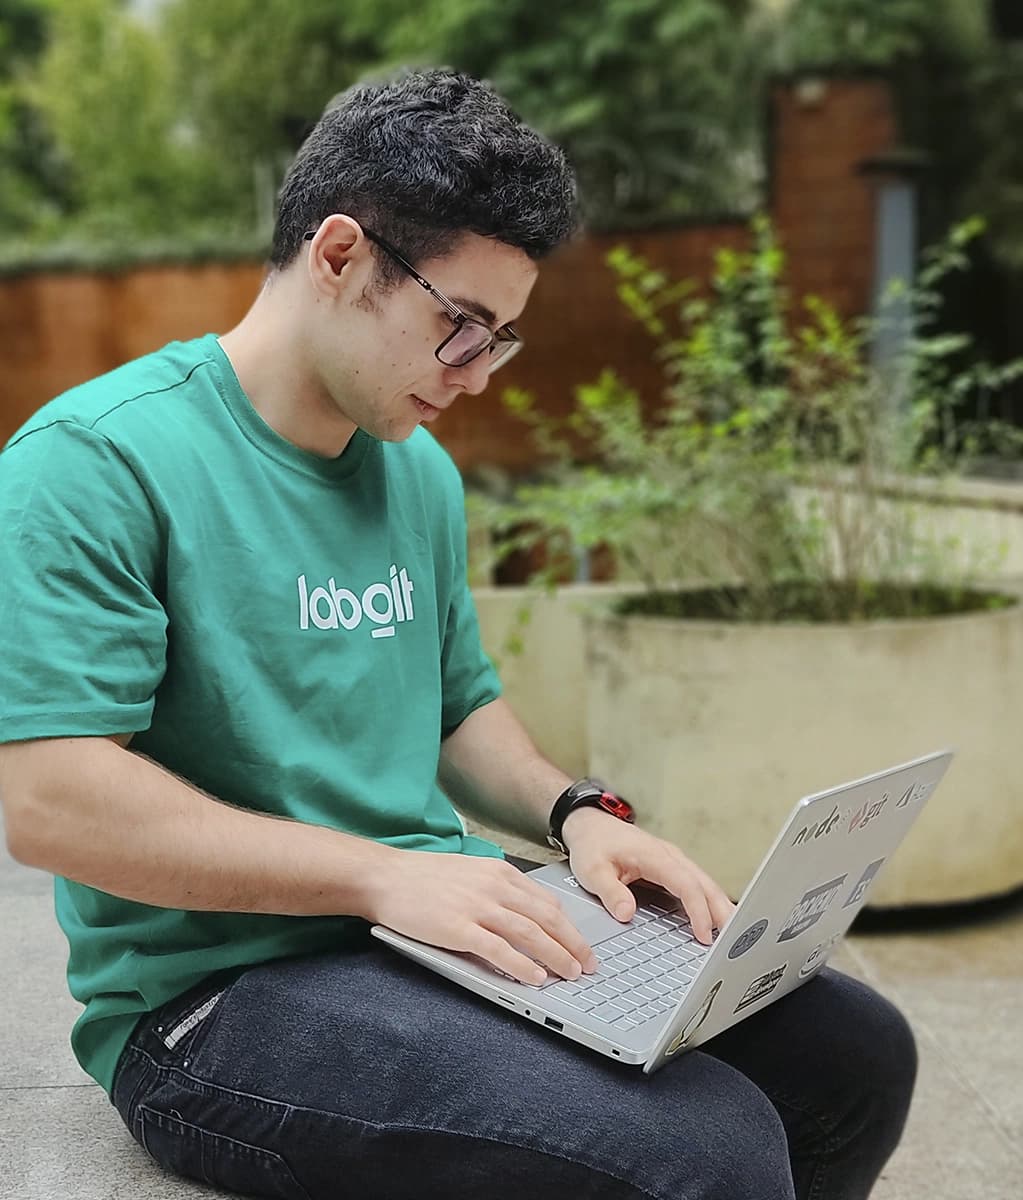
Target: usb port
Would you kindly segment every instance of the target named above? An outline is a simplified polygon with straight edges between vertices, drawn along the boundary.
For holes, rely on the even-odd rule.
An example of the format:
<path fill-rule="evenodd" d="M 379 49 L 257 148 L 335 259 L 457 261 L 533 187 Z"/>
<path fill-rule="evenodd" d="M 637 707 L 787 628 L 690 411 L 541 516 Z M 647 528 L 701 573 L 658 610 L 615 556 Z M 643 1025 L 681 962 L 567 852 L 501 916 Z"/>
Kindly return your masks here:
<path fill-rule="evenodd" d="M 563 1023 L 550 1017 L 546 1017 L 544 1023 L 545 1025 L 559 1031 L 563 1031 Z"/>

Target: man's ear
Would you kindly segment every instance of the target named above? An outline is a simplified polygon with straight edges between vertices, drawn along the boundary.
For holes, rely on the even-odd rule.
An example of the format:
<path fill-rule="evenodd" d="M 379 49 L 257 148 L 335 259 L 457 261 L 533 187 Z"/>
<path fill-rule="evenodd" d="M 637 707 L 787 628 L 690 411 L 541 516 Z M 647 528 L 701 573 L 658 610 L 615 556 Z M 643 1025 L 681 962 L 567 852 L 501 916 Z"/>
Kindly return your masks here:
<path fill-rule="evenodd" d="M 308 266 L 310 276 L 317 290 L 332 295 L 336 294 L 342 274 L 346 267 L 357 262 L 371 253 L 368 241 L 357 221 L 342 214 L 333 214 L 322 222 L 310 243 Z"/>

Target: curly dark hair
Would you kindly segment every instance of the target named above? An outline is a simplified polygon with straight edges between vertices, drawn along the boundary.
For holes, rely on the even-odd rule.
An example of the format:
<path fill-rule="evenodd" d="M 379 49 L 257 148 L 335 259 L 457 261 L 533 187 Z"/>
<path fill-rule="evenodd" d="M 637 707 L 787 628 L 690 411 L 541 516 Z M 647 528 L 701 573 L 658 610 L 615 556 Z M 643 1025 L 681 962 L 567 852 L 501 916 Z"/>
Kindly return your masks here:
<path fill-rule="evenodd" d="M 359 83 L 333 100 L 302 146 L 281 187 L 270 264 L 282 269 L 296 257 L 305 234 L 335 212 L 347 214 L 400 249 L 414 264 L 449 253 L 462 234 L 473 233 L 517 247 L 538 261 L 572 235 L 578 223 L 575 181 L 562 151 L 523 123 L 487 84 L 448 69 L 408 73 L 384 83 Z M 384 290 L 402 277 L 400 269 L 375 246 L 378 285 Z"/>

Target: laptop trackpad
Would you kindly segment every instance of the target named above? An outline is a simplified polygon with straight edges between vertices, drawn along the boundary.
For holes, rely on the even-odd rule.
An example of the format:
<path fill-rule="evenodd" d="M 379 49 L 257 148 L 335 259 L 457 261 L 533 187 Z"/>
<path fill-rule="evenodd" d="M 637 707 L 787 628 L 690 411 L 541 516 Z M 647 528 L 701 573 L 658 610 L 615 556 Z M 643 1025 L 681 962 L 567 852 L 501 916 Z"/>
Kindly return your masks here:
<path fill-rule="evenodd" d="M 555 893 L 565 915 L 591 946 L 623 931 L 629 924 L 620 922 L 608 913 L 601 904 L 571 896 L 558 889 L 550 888 Z"/>

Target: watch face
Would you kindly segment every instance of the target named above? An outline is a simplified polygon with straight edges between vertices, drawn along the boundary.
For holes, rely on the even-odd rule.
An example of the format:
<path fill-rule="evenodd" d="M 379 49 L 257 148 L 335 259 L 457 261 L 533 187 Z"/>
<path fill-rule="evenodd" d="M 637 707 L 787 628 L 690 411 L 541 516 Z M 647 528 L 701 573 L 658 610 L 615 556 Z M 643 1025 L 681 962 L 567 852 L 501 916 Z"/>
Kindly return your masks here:
<path fill-rule="evenodd" d="M 619 819 L 629 822 L 634 821 L 634 811 L 629 803 L 620 797 L 608 792 L 604 792 L 597 802 L 603 809 Z"/>

